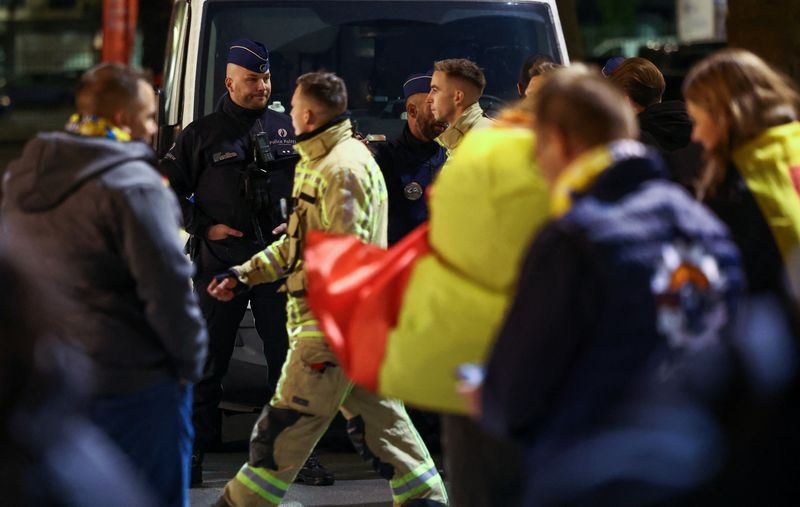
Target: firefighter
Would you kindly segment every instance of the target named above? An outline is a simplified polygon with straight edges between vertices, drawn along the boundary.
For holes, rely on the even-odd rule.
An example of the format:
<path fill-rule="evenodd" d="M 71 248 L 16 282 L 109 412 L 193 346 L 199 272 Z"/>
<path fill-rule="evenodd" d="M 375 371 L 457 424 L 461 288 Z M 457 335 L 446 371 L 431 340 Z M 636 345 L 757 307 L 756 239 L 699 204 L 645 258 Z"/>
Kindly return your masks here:
<path fill-rule="evenodd" d="M 387 225 L 387 190 L 380 171 L 367 148 L 354 138 L 350 120 L 345 116 L 347 97 L 344 81 L 332 73 L 317 72 L 300 76 L 293 96 L 291 114 L 298 142 L 294 149 L 302 156 L 296 170 L 293 192 L 294 210 L 289 219 L 287 233 L 248 261 L 218 276 L 209 284 L 208 293 L 224 301 L 234 298 L 236 293 L 286 277 L 288 322 L 290 349 L 276 393 L 257 421 L 251 439 L 249 460 L 227 485 L 217 505 L 278 505 L 311 450 L 339 409 L 347 420 L 348 433 L 356 449 L 390 484 L 396 506 L 416 498 L 446 504 L 447 498 L 443 483 L 435 465 L 400 402 L 381 398 L 351 383 L 342 371 L 306 301 L 306 278 L 302 260 L 302 251 L 309 232 L 317 230 L 354 235 L 364 242 L 385 246 Z"/>

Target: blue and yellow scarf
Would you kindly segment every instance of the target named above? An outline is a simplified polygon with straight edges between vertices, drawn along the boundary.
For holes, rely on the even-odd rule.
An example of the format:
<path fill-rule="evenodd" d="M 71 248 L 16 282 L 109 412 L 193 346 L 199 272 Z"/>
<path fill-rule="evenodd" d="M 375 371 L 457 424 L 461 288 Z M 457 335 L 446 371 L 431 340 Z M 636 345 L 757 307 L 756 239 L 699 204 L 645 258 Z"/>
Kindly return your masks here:
<path fill-rule="evenodd" d="M 89 115 L 82 115 L 75 113 L 69 119 L 65 127 L 66 132 L 87 137 L 100 137 L 122 142 L 132 141 L 129 133 L 117 127 L 105 118 Z"/>

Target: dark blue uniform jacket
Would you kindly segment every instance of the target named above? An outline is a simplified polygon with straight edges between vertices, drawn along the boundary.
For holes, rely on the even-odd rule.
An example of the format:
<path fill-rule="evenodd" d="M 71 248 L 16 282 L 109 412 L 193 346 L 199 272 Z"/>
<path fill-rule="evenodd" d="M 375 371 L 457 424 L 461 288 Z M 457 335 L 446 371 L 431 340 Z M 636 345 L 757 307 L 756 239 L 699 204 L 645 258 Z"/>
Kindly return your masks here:
<path fill-rule="evenodd" d="M 446 150 L 435 142 L 426 142 L 415 139 L 406 124 L 400 137 L 392 141 L 369 144 L 384 176 L 389 196 L 388 244 L 394 244 L 419 225 L 428 219 L 427 196 L 426 191 L 446 159 Z M 414 190 L 422 189 L 421 194 Z"/>
<path fill-rule="evenodd" d="M 287 213 L 291 212 L 290 201 L 294 167 L 297 157 L 293 149 L 295 138 L 290 117 L 267 109 L 250 110 L 239 107 L 226 95 L 220 102 L 215 112 L 188 125 L 178 137 L 175 144 L 161 162 L 161 170 L 169 179 L 172 187 L 179 197 L 187 232 L 200 238 L 198 257 L 194 259 L 200 272 L 216 272 L 245 261 L 265 246 L 258 243 L 254 228 L 254 214 L 268 245 L 274 239 L 270 231 L 282 222 L 280 198 L 285 199 Z M 245 201 L 245 167 L 254 160 L 253 136 L 262 131 L 267 133 L 272 154 L 277 161 L 270 172 L 270 205 L 268 209 L 255 215 Z M 222 223 L 245 233 L 242 238 L 231 237 L 218 241 L 209 241 L 205 234 L 209 226 Z"/>

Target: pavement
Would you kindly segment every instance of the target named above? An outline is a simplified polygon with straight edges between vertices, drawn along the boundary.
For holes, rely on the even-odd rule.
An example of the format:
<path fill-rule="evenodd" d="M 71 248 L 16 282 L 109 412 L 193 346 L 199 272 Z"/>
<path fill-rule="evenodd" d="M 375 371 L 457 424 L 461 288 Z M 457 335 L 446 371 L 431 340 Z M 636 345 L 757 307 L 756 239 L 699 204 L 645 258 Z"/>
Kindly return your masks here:
<path fill-rule="evenodd" d="M 296 507 L 325 506 L 330 507 L 361 506 L 370 507 L 392 507 L 392 500 L 388 482 L 378 477 L 376 473 L 353 452 L 328 451 L 323 449 L 320 453 L 320 461 L 337 476 L 333 486 L 309 486 L 301 484 L 292 484 L 281 506 Z M 190 489 L 190 507 L 206 507 L 212 504 L 221 494 L 226 482 L 233 477 L 248 457 L 245 451 L 207 454 L 204 465 L 204 482 L 202 487 Z"/>
<path fill-rule="evenodd" d="M 331 486 L 309 486 L 301 484 L 292 484 L 281 505 L 289 507 L 347 507 L 352 506 L 375 507 L 392 507 L 391 491 L 387 482 L 356 454 L 346 436 L 343 419 L 337 417 L 328 431 L 316 448 L 321 463 L 336 475 L 336 483 Z M 257 418 L 258 413 L 234 413 L 224 412 L 222 427 L 223 451 L 211 452 L 205 455 L 202 486 L 190 490 L 190 507 L 206 507 L 213 504 L 222 493 L 225 483 L 233 478 L 247 458 L 247 440 L 253 425 Z M 442 472 L 441 456 L 433 452 L 434 460 Z"/>

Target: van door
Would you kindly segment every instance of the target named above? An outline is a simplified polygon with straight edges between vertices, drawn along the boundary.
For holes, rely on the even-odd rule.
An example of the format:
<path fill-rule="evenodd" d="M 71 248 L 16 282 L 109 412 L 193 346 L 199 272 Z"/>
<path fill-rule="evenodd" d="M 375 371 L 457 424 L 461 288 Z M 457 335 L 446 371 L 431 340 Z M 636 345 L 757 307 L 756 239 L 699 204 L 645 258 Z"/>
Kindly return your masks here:
<path fill-rule="evenodd" d="M 155 140 L 157 153 L 160 159 L 170 148 L 182 126 L 183 87 L 186 74 L 186 58 L 190 29 L 191 4 L 185 0 L 178 0 L 174 2 L 171 16 L 170 29 L 168 34 L 164 70 L 163 87 L 159 92 L 159 129 Z"/>

